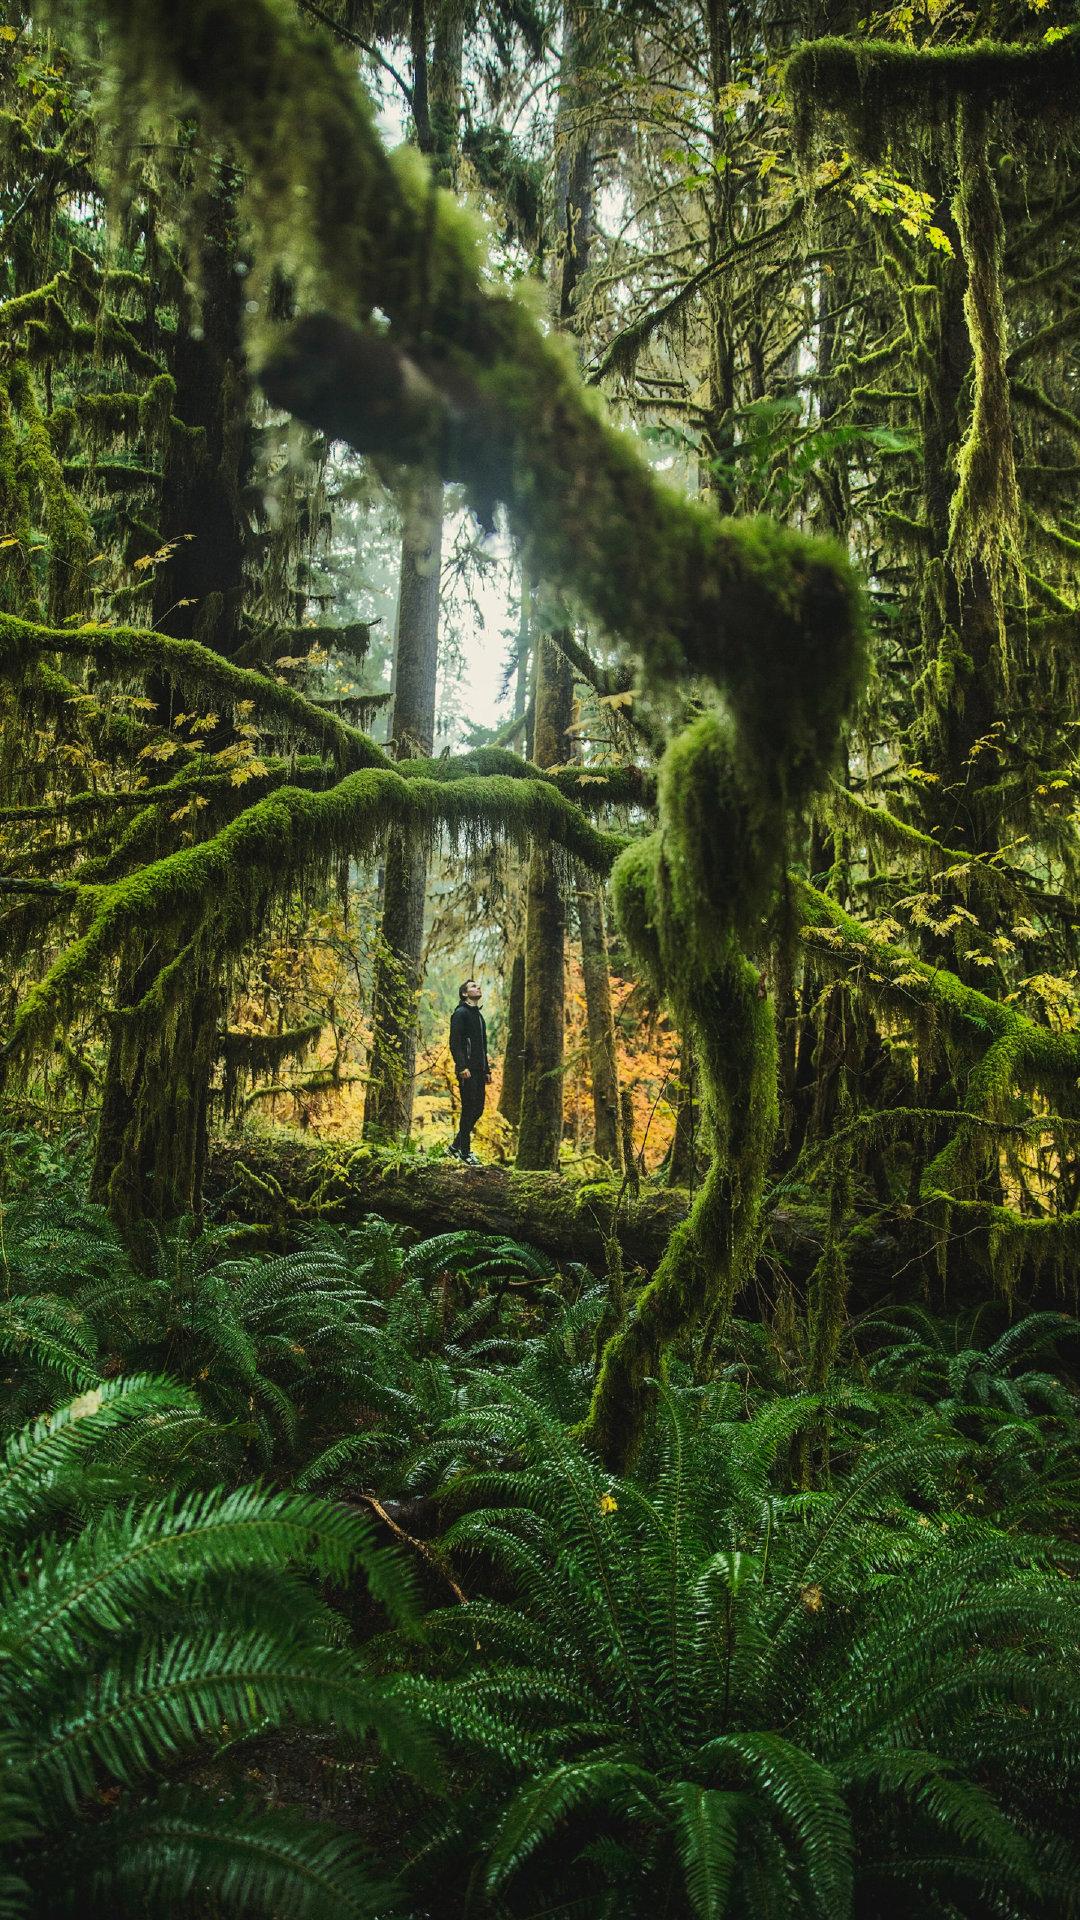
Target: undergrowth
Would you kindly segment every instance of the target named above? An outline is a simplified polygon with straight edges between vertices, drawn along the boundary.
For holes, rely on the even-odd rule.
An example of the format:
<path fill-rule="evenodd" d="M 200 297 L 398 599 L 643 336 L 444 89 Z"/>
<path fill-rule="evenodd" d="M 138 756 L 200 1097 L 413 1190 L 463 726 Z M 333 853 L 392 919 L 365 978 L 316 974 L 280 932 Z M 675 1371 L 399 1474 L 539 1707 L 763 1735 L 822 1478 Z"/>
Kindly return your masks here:
<path fill-rule="evenodd" d="M 418 1239 L 372 1216 L 351 1229 L 314 1228 L 285 1249 L 228 1224 L 162 1235 L 149 1273 L 135 1270 L 62 1149 L 26 1138 L 7 1142 L 0 1253 L 0 1550 L 2 1560 L 0 1823 L 8 1862 L 0 1913 L 456 1916 L 821 1916 L 1041 1916 L 1076 1912 L 1078 1880 L 1069 1819 L 1078 1738 L 1076 1321 L 1057 1313 L 937 1320 L 917 1307 L 884 1307 L 852 1324 L 826 1384 L 811 1392 L 799 1314 L 730 1323 L 708 1352 L 681 1351 L 649 1393 L 648 1438 L 631 1475 L 605 1473 L 576 1437 L 589 1405 L 608 1284 L 511 1241 L 458 1232 Z"/>

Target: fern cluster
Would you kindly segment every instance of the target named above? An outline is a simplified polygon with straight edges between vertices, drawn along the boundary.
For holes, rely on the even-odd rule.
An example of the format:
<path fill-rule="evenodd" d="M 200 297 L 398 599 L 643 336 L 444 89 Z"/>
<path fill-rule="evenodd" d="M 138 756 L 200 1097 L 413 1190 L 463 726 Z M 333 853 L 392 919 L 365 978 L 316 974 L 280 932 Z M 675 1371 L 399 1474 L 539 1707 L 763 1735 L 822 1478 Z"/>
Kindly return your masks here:
<path fill-rule="evenodd" d="M 514 1466 L 482 1466 L 456 1493 L 464 1508 L 442 1543 L 477 1597 L 426 1617 L 427 1668 L 400 1685 L 459 1754 L 470 1784 L 455 1824 L 435 1818 L 414 1870 L 420 1882 L 457 1877 L 460 1912 L 735 1916 L 1024 1915 L 1064 1911 L 1078 1884 L 1064 1835 L 1080 1717 L 1074 1677 L 1080 1639 L 1075 1550 L 1017 1539 L 953 1503 L 956 1469 L 966 1443 L 930 1414 L 896 1432 L 868 1413 L 861 1454 L 831 1485 L 807 1494 L 786 1487 L 782 1464 L 794 1433 L 823 1414 L 819 1396 L 776 1399 L 747 1421 L 729 1390 L 664 1394 L 653 1458 L 633 1480 L 607 1477 L 538 1403 L 505 1386 L 488 1407 L 462 1416 L 477 1449 Z"/>
<path fill-rule="evenodd" d="M 6 1916 L 189 1910 L 182 1904 L 198 1889 L 191 1912 L 361 1915 L 383 1910 L 373 1877 L 354 1841 L 295 1818 L 268 1822 L 262 1810 L 199 1788 L 191 1773 L 257 1732 L 296 1725 L 327 1729 L 356 1742 L 374 1736 L 399 1764 L 432 1775 L 431 1747 L 384 1683 L 374 1680 L 347 1645 L 344 1623 L 323 1594 L 363 1573 L 374 1596 L 402 1623 L 412 1615 L 409 1577 L 358 1515 L 315 1496 L 256 1487 L 140 1498 L 142 1444 L 157 1425 L 200 1418 L 191 1393 L 160 1379 L 135 1377 L 94 1387 L 10 1436 L 0 1466 L 0 1824 L 10 1868 L 0 1886 L 0 1912 Z"/>
<path fill-rule="evenodd" d="M 391 1485 L 456 1405 L 464 1380 L 479 1365 L 520 1362 L 535 1327 L 563 1315 L 564 1299 L 544 1284 L 550 1264 L 516 1241 L 459 1230 L 409 1245 L 403 1232 L 374 1216 L 355 1229 L 313 1229 L 285 1254 L 246 1250 L 244 1230 L 218 1226 L 195 1236 L 186 1221 L 152 1237 L 156 1256 L 147 1270 L 137 1270 L 104 1211 L 86 1201 L 77 1170 L 48 1159 L 48 1178 L 36 1178 L 41 1150 L 34 1149 L 4 1213 L 4 1296 L 0 1301 L 0 1351 L 13 1365 L 3 1414 L 16 1423 L 61 1388 L 84 1388 L 123 1370 L 161 1371 L 190 1383 L 206 1416 L 195 1447 L 171 1439 L 162 1464 L 172 1485 L 285 1466 L 304 1473 L 304 1485 Z M 528 1282 L 527 1304 L 507 1289 Z"/>
<path fill-rule="evenodd" d="M 0 1915 L 361 1915 L 426 1920 L 665 1915 L 671 1920 L 886 1920 L 915 1912 L 948 1920 L 1040 1920 L 1080 1908 L 1069 1816 L 1080 1730 L 1075 1528 L 1080 1404 L 1070 1372 L 1078 1324 L 1060 1313 L 941 1322 L 912 1307 L 881 1310 L 850 1326 L 824 1389 L 810 1393 L 805 1325 L 783 1312 L 770 1324 L 731 1321 L 707 1353 L 682 1351 L 652 1395 L 646 1445 L 630 1476 L 604 1473 L 577 1436 L 589 1408 L 606 1285 L 512 1242 L 456 1232 L 418 1240 L 374 1218 L 351 1230 L 312 1229 L 287 1251 L 262 1251 L 234 1229 L 172 1230 L 140 1273 L 53 1150 L 21 1148 L 3 1210 L 0 1510 L 0 1826 L 9 1863 Z M 314 1733 L 342 1759 L 350 1784 L 336 1828 L 311 1822 L 298 1774 Z M 272 1792 L 252 1756 L 277 1754 Z"/>

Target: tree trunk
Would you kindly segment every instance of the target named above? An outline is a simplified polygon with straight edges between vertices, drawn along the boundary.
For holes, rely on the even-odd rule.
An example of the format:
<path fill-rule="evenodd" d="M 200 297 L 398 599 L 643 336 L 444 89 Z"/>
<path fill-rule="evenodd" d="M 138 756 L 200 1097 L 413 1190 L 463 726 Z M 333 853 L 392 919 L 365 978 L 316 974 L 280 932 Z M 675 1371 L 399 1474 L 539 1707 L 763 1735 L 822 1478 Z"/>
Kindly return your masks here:
<path fill-rule="evenodd" d="M 236 206 L 239 178 L 226 169 L 201 200 L 193 230 L 202 231 L 198 275 L 202 294 L 197 329 L 187 292 L 182 293 L 181 324 L 166 342 L 175 390 L 171 408 L 192 432 L 166 434 L 157 532 L 171 555 L 155 572 L 152 624 L 175 639 L 194 639 L 230 659 L 240 646 L 246 527 L 240 502 L 252 451 L 242 330 Z M 155 929 L 132 947 L 121 965 L 104 1079 L 91 1192 L 133 1242 L 143 1219 L 199 1213 L 216 1031 L 220 1023 L 219 990 L 212 968 L 191 966 L 175 1022 L 158 1026 L 150 1047 L 133 1047 L 123 1013 L 137 1006 L 180 950 L 166 929 Z M 176 705 L 175 689 L 164 677 L 150 676 L 146 686 L 160 724 L 170 725 Z M 203 743 L 212 750 L 227 744 L 231 727 L 223 722 Z"/>
<path fill-rule="evenodd" d="M 617 1172 L 622 1172 L 623 1161 L 619 1121 L 618 1073 L 603 895 L 597 883 L 581 871 L 578 886 L 578 907 L 585 989 L 594 1121 L 594 1142 L 596 1154 Z"/>
<path fill-rule="evenodd" d="M 675 1126 L 666 1171 L 668 1186 L 693 1188 L 696 1180 L 697 1168 L 698 1115 L 697 1111 L 693 1046 L 689 1038 L 684 1037 L 680 1062 L 680 1082 L 677 1095 Z"/>
<path fill-rule="evenodd" d="M 525 953 L 522 947 L 515 953 L 511 964 L 506 1029 L 502 1057 L 502 1077 L 498 1110 L 513 1128 L 517 1128 L 520 1122 L 524 1059 Z"/>
<path fill-rule="evenodd" d="M 524 1071 L 517 1164 L 520 1169 L 536 1170 L 557 1167 L 562 1130 L 565 910 L 551 849 L 534 844 L 529 865 L 525 952 Z M 580 104 L 578 81 L 583 58 L 584 11 L 568 1 L 564 7 L 561 77 L 555 128 L 556 193 L 556 254 L 551 286 L 551 310 L 556 327 L 573 327 L 575 290 L 588 261 L 592 235 L 592 141 L 577 129 L 572 113 Z M 540 767 L 565 764 L 571 757 L 569 729 L 572 717 L 573 675 L 568 660 L 550 637 L 539 641 L 536 660 L 532 757 Z"/>
<path fill-rule="evenodd" d="M 387 848 L 380 949 L 376 969 L 373 1005 L 375 1028 L 364 1120 L 364 1137 L 394 1139 L 407 1135 L 411 1122 L 415 1073 L 418 998 L 421 987 L 427 872 L 427 848 L 395 837 Z M 423 480 L 406 521 L 402 544 L 392 731 L 400 757 L 428 756 L 433 752 L 437 679 L 443 490 L 440 480 Z"/>
<path fill-rule="evenodd" d="M 507 1018 L 502 1053 L 502 1075 L 498 1111 L 516 1131 L 520 1120 L 524 1057 L 525 954 L 522 934 L 515 932 L 508 977 Z M 529 677 L 532 648 L 530 619 L 531 609 L 531 590 L 527 571 L 521 563 L 519 619 L 515 650 L 514 719 L 526 719 L 524 753 L 532 758 L 532 713 L 526 718 L 530 697 Z"/>
<path fill-rule="evenodd" d="M 428 855 L 425 845 L 395 839 L 387 846 L 380 945 L 373 997 L 374 1034 L 364 1118 L 365 1138 L 407 1138 L 411 1125 L 415 1080 L 418 1002 L 422 986 Z M 399 757 L 429 756 L 433 753 L 438 660 L 443 488 L 437 477 L 421 480 L 403 532 L 395 663 L 392 732 Z M 420 148 L 431 156 L 434 178 L 451 186 L 459 141 L 459 116 L 463 55 L 464 8 L 460 0 L 442 0 L 435 10 L 430 60 L 426 8 L 413 4 L 411 23 L 416 133 Z"/>
<path fill-rule="evenodd" d="M 526 914 L 523 1073 L 517 1166 L 525 1171 L 556 1168 L 562 1131 L 563 1090 L 562 1085 L 565 990 L 564 975 L 565 910 L 553 848 L 536 842 L 530 855 Z M 573 679 L 569 664 L 553 639 L 545 635 L 540 641 L 537 660 L 534 756 L 541 767 L 566 764 L 571 756 L 568 731 L 572 719 Z"/>

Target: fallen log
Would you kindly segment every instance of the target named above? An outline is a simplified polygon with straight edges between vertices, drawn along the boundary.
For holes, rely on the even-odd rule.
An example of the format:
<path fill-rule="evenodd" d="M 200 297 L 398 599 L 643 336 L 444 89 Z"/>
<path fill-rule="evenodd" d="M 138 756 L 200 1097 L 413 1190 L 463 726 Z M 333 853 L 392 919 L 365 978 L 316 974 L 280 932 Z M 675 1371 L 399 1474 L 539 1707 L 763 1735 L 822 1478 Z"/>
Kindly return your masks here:
<path fill-rule="evenodd" d="M 432 1233 L 467 1228 L 526 1241 L 558 1260 L 579 1260 L 602 1270 L 607 1239 L 614 1234 L 628 1266 L 652 1273 L 675 1226 L 687 1216 L 689 1192 L 644 1185 L 636 1196 L 610 1182 L 577 1185 L 553 1173 L 526 1173 L 497 1165 L 468 1169 L 446 1157 L 381 1150 L 368 1145 L 314 1143 L 283 1134 L 252 1134 L 216 1143 L 208 1171 L 207 1196 L 215 1210 L 244 1220 L 265 1222 L 282 1236 L 298 1224 L 315 1218 L 353 1224 L 370 1212 Z M 763 1281 L 777 1258 L 796 1284 L 804 1284 L 822 1251 L 824 1210 L 778 1207 L 770 1213 L 764 1242 Z M 848 1248 L 854 1297 L 863 1305 L 889 1296 L 894 1275 L 911 1254 L 891 1232 L 877 1228 L 854 1234 Z"/>
<path fill-rule="evenodd" d="M 353 1223 L 369 1212 L 434 1233 L 465 1228 L 526 1241 L 558 1258 L 603 1265 L 606 1240 L 615 1232 L 626 1260 L 649 1271 L 657 1264 L 673 1227 L 686 1217 L 690 1196 L 682 1189 L 646 1188 L 636 1197 L 609 1182 L 575 1185 L 553 1173 L 525 1173 L 499 1166 L 468 1168 L 445 1156 L 396 1153 L 361 1144 L 344 1148 L 273 1136 L 253 1136 L 216 1143 L 211 1157 L 206 1187 L 208 1201 L 217 1209 L 244 1219 L 260 1218 L 277 1227 L 310 1218 Z"/>
<path fill-rule="evenodd" d="M 526 1173 L 493 1164 L 471 1170 L 447 1157 L 374 1148 L 365 1143 L 317 1143 L 287 1133 L 250 1133 L 216 1141 L 207 1171 L 206 1198 L 214 1214 L 264 1226 L 282 1243 L 301 1225 L 316 1219 L 351 1224 L 372 1213 L 417 1228 L 427 1235 L 462 1228 L 526 1241 L 557 1261 L 578 1260 L 602 1272 L 607 1240 L 616 1237 L 628 1268 L 654 1272 L 673 1228 L 687 1216 L 690 1193 L 645 1183 L 635 1195 L 608 1181 L 577 1185 L 553 1173 Z M 844 1242 L 850 1286 L 848 1311 L 856 1314 L 887 1303 L 922 1297 L 933 1309 L 954 1311 L 993 1298 L 993 1280 L 972 1249 L 963 1269 L 950 1277 L 947 1293 L 936 1268 L 931 1227 L 906 1207 L 853 1221 Z M 823 1248 L 826 1222 L 825 1206 L 784 1202 L 766 1212 L 756 1284 L 744 1290 L 739 1311 L 766 1314 L 776 1293 L 778 1269 L 799 1291 L 805 1288 Z M 1036 1272 L 1023 1274 L 1017 1297 L 1025 1310 L 1042 1305 L 1060 1310 L 1063 1303 L 1055 1283 Z"/>

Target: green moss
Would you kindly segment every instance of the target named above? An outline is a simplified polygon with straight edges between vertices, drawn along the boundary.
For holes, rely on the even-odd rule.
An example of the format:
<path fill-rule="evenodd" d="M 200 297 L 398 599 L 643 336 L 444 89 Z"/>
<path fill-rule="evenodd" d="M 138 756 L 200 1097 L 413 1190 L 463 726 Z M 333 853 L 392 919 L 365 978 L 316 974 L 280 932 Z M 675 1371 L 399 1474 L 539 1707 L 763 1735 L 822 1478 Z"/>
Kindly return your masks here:
<path fill-rule="evenodd" d="M 905 147 L 924 140 L 927 126 L 947 126 L 959 100 L 993 111 L 1014 138 L 1018 130 L 1048 142 L 1074 141 L 1077 129 L 1076 101 L 1080 96 L 1080 40 L 1074 34 L 1048 46 L 1043 42 L 1029 43 L 982 40 L 959 46 L 913 48 L 898 42 L 825 38 L 805 43 L 790 57 L 785 70 L 785 89 L 794 106 L 797 146 L 804 157 L 811 153 L 824 116 L 838 117 L 861 152 L 874 159 L 889 141 Z"/>
<path fill-rule="evenodd" d="M 268 901 L 314 870 L 331 871 L 342 856 L 374 851 L 390 829 L 432 838 L 441 830 L 467 845 L 504 835 L 524 846 L 533 835 L 560 846 L 590 870 L 606 871 L 625 844 L 624 837 L 597 832 L 574 805 L 547 783 L 494 776 L 442 783 L 429 779 L 405 779 L 394 769 L 370 768 L 352 774 L 324 793 L 286 786 L 254 804 L 211 839 L 172 854 L 109 886 L 87 886 L 80 890 L 92 917 L 85 935 L 65 951 L 17 1009 L 4 1053 L 18 1055 L 51 1038 L 55 1029 L 94 988 L 107 961 L 122 952 L 126 941 L 151 929 L 182 942 L 195 939 L 201 956 L 219 963 L 229 953 L 239 951 L 263 922 Z M 183 990 L 183 975 L 171 983 Z"/>
<path fill-rule="evenodd" d="M 365 733 L 351 727 L 291 687 L 258 672 L 233 665 L 221 655 L 195 641 L 175 639 L 152 630 L 88 624 L 75 629 L 52 629 L 0 614 L 0 657 L 6 655 L 8 666 L 46 654 L 93 659 L 124 672 L 163 675 L 187 697 L 205 695 L 234 702 L 250 701 L 258 717 L 280 722 L 325 747 L 343 767 L 390 766 L 389 758 Z"/>
<path fill-rule="evenodd" d="M 612 876 L 613 901 L 622 934 L 655 989 L 667 997 L 680 1030 L 693 1044 L 699 1073 L 703 1131 L 710 1151 L 710 1167 L 687 1220 L 676 1229 L 653 1278 L 605 1349 L 585 1433 L 607 1462 L 626 1463 L 640 1440 L 644 1415 L 643 1383 L 658 1371 L 669 1343 L 723 1320 L 751 1270 L 757 1249 L 761 1196 L 778 1122 L 776 1037 L 773 1011 L 760 974 L 738 947 L 776 895 L 789 815 L 761 806 L 759 771 L 745 772 L 732 723 L 709 712 L 676 737 L 665 756 L 659 779 L 660 830 L 622 853 Z"/>
<path fill-rule="evenodd" d="M 869 996 L 910 1021 L 921 1016 L 944 1028 L 953 1048 L 953 1072 L 969 1063 L 952 1132 L 920 1175 L 920 1199 L 935 1218 L 939 1247 L 944 1250 L 954 1209 L 973 1209 L 994 1230 L 1002 1246 L 1008 1212 L 978 1196 L 979 1183 L 987 1176 L 998 1180 L 1001 1139 L 1009 1134 L 1022 1138 L 1071 1125 L 1080 1071 L 1080 1032 L 1051 1030 L 1029 1019 L 1013 1005 L 990 999 L 943 968 L 925 963 L 877 938 L 833 902 L 802 881 L 793 883 L 813 943 L 817 964 L 849 975 L 856 968 Z M 1033 1090 L 1047 1096 L 1051 1106 L 1064 1108 L 1064 1123 L 1053 1111 L 1025 1120 L 1020 1096 Z M 1000 1275 L 1009 1276 L 1011 1252 L 1001 1253 Z"/>
<path fill-rule="evenodd" d="M 377 306 L 408 345 L 409 358 L 444 399 L 450 430 L 442 447 L 446 476 L 463 479 L 481 511 L 503 498 L 536 576 L 560 581 L 609 631 L 637 649 L 654 684 L 689 670 L 721 685 L 744 729 L 796 788 L 858 689 L 862 651 L 851 642 L 862 621 L 854 576 L 842 551 L 764 522 L 726 522 L 657 481 L 632 440 L 607 424 L 599 398 L 583 387 L 570 345 L 541 331 L 529 300 L 492 293 L 484 281 L 479 230 L 448 193 L 434 190 L 425 164 L 407 150 L 389 160 L 348 66 L 277 0 L 192 0 L 181 19 L 152 0 L 113 0 L 99 11 L 133 87 L 165 97 L 178 90 L 245 153 L 260 258 L 295 277 L 308 347 L 271 360 L 268 375 L 272 395 L 325 429 L 362 446 L 368 393 L 348 375 L 347 357 L 364 339 L 348 328 Z M 310 310 L 321 304 L 332 318 L 321 331 Z"/>
<path fill-rule="evenodd" d="M 1005 232 L 988 151 L 988 116 L 986 106 L 965 100 L 957 112 L 958 189 L 953 204 L 967 276 L 964 304 L 974 363 L 972 415 L 959 454 L 958 480 L 950 511 L 949 546 L 951 563 L 961 576 L 977 563 L 985 569 L 998 618 L 1004 664 L 1006 657 L 1004 635 L 1004 563 L 1015 565 L 1020 528 L 1020 499 L 1016 473 L 1007 359 L 1006 324 L 1002 286 Z"/>

